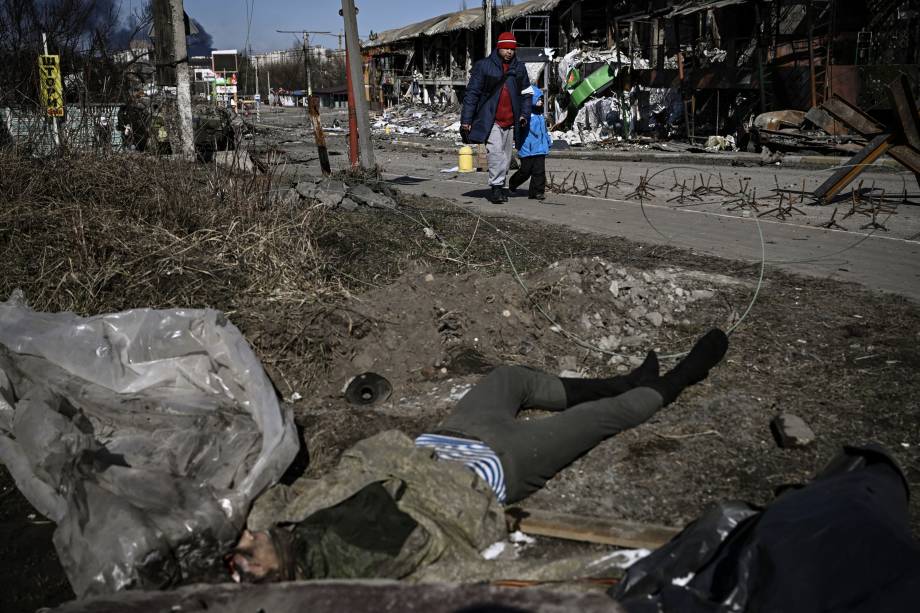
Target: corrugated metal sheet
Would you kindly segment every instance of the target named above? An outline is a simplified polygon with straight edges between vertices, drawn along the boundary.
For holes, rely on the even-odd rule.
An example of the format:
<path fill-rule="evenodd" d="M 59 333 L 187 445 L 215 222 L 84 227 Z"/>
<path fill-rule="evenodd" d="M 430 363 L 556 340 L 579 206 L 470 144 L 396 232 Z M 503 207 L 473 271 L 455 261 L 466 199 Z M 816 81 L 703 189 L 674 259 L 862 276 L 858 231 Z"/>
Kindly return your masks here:
<path fill-rule="evenodd" d="M 388 30 L 377 34 L 375 38 L 366 42 L 363 46 L 367 48 L 379 47 L 406 41 L 422 36 L 431 36 L 461 30 L 472 30 L 482 28 L 484 24 L 484 17 L 482 8 L 475 8 L 443 15 L 395 29 Z M 497 22 L 506 23 L 520 17 L 534 13 L 553 11 L 563 0 L 528 0 L 519 4 L 506 8 L 500 8 L 497 12 Z"/>
<path fill-rule="evenodd" d="M 710 0 L 685 6 L 681 6 L 677 7 L 668 14 L 668 17 L 673 17 L 687 15 L 703 10 L 713 9 L 750 2 L 750 0 Z"/>
<path fill-rule="evenodd" d="M 508 8 L 501 8 L 498 12 L 498 21 L 505 22 L 515 19 L 515 18 L 539 12 L 548 12 L 554 10 L 563 0 L 528 0 Z"/>
<path fill-rule="evenodd" d="M 671 5 L 656 10 L 636 13 L 632 13 L 618 16 L 617 19 L 622 22 L 630 22 L 647 20 L 651 18 L 662 18 L 666 19 L 675 17 L 688 15 L 705 10 L 721 8 L 726 6 L 742 4 L 751 2 L 751 0 L 699 0 L 688 2 L 678 2 Z"/>
<path fill-rule="evenodd" d="M 366 42 L 363 46 L 366 48 L 383 46 L 415 38 L 421 34 L 426 30 L 449 16 L 449 15 L 442 15 L 408 25 L 401 28 L 388 30 L 378 33 L 375 38 Z"/>
<path fill-rule="evenodd" d="M 460 30 L 473 29 L 478 29 L 483 27 L 484 23 L 484 14 L 481 8 L 454 13 L 449 15 L 433 26 L 424 31 L 424 35 L 429 36 Z"/>

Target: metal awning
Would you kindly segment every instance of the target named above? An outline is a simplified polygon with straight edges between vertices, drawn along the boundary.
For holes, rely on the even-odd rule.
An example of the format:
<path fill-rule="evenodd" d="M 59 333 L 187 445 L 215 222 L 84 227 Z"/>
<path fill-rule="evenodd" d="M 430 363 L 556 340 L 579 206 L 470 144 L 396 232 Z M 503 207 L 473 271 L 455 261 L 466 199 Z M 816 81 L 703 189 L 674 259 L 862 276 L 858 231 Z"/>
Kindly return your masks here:
<path fill-rule="evenodd" d="M 670 18 L 689 15 L 706 10 L 721 8 L 726 6 L 742 4 L 751 2 L 751 0 L 699 0 L 691 2 L 681 2 L 655 10 L 629 14 L 618 16 L 617 20 L 623 22 L 629 22 L 642 21 L 654 18 Z"/>
<path fill-rule="evenodd" d="M 527 1 L 508 7 L 499 9 L 497 17 L 497 22 L 506 22 L 516 18 L 534 13 L 543 12 L 549 12 L 555 9 L 563 0 L 527 0 Z"/>
<path fill-rule="evenodd" d="M 449 15 L 441 15 L 419 22 L 414 23 L 403 27 L 384 31 L 377 34 L 375 38 L 366 42 L 363 47 L 367 48 L 372 47 L 379 47 L 416 38 L 426 30 L 449 16 Z"/>
<path fill-rule="evenodd" d="M 362 47 L 369 48 L 380 47 L 400 42 L 404 42 L 421 36 L 431 36 L 456 31 L 481 29 L 484 25 L 484 15 L 481 7 L 445 14 L 399 28 L 385 31 L 377 34 L 375 38 L 366 42 Z M 501 23 L 507 23 L 516 18 L 540 12 L 549 12 L 556 8 L 563 0 L 529 0 L 506 8 L 501 8 L 497 11 L 496 22 Z"/>
<path fill-rule="evenodd" d="M 484 25 L 484 16 L 482 8 L 477 8 L 450 14 L 434 25 L 423 32 L 424 36 L 433 36 L 439 34 L 460 30 L 470 30 L 482 28 Z"/>

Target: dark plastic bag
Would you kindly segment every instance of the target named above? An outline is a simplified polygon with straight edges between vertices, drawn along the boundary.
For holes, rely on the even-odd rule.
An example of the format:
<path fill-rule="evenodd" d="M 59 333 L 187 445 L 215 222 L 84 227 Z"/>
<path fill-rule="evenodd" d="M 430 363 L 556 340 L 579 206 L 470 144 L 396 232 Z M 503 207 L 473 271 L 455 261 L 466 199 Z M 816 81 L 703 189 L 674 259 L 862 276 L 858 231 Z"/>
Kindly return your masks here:
<path fill-rule="evenodd" d="M 784 613 L 913 611 L 920 600 L 920 545 L 912 538 L 908 512 L 908 486 L 903 474 L 886 451 L 872 444 L 860 447 L 849 446 L 806 486 L 786 491 L 761 512 L 743 503 L 729 503 L 713 508 L 660 549 L 630 567 L 624 580 L 610 592 L 630 613 L 675 612 L 686 613 L 729 613 L 739 611 L 780 611 Z"/>

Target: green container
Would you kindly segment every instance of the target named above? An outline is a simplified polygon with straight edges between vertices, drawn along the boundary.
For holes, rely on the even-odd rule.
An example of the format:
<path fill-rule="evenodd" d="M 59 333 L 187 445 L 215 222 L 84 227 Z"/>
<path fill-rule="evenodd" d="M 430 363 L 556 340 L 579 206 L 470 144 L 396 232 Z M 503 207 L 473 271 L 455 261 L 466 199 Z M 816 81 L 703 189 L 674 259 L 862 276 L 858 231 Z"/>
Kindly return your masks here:
<path fill-rule="evenodd" d="M 613 82 L 617 74 L 617 70 L 613 65 L 605 64 L 592 73 L 582 81 L 572 92 L 570 102 L 571 108 L 576 110 L 581 107 L 588 98 L 607 89 Z"/>

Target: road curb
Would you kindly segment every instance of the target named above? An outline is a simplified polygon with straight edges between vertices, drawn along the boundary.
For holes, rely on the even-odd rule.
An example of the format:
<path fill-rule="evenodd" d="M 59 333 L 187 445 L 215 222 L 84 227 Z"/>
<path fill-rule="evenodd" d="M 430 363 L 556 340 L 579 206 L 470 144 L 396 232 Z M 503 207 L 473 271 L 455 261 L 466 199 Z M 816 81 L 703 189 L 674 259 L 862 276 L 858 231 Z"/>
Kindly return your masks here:
<path fill-rule="evenodd" d="M 638 151 L 633 152 L 586 150 L 571 149 L 551 150 L 550 157 L 565 159 L 625 162 L 660 162 L 665 161 L 725 166 L 742 165 L 773 166 L 777 163 L 764 163 L 759 153 L 735 152 L 722 154 L 712 153 L 701 154 L 688 152 Z M 780 167 L 795 168 L 831 168 L 846 164 L 850 158 L 838 156 L 815 156 L 785 155 L 779 163 Z M 430 153 L 457 154 L 459 146 L 455 148 L 407 140 L 387 140 L 390 144 L 423 150 Z M 885 157 L 875 161 L 872 166 L 878 169 L 896 169 L 901 168 L 900 164 L 892 159 Z"/>

